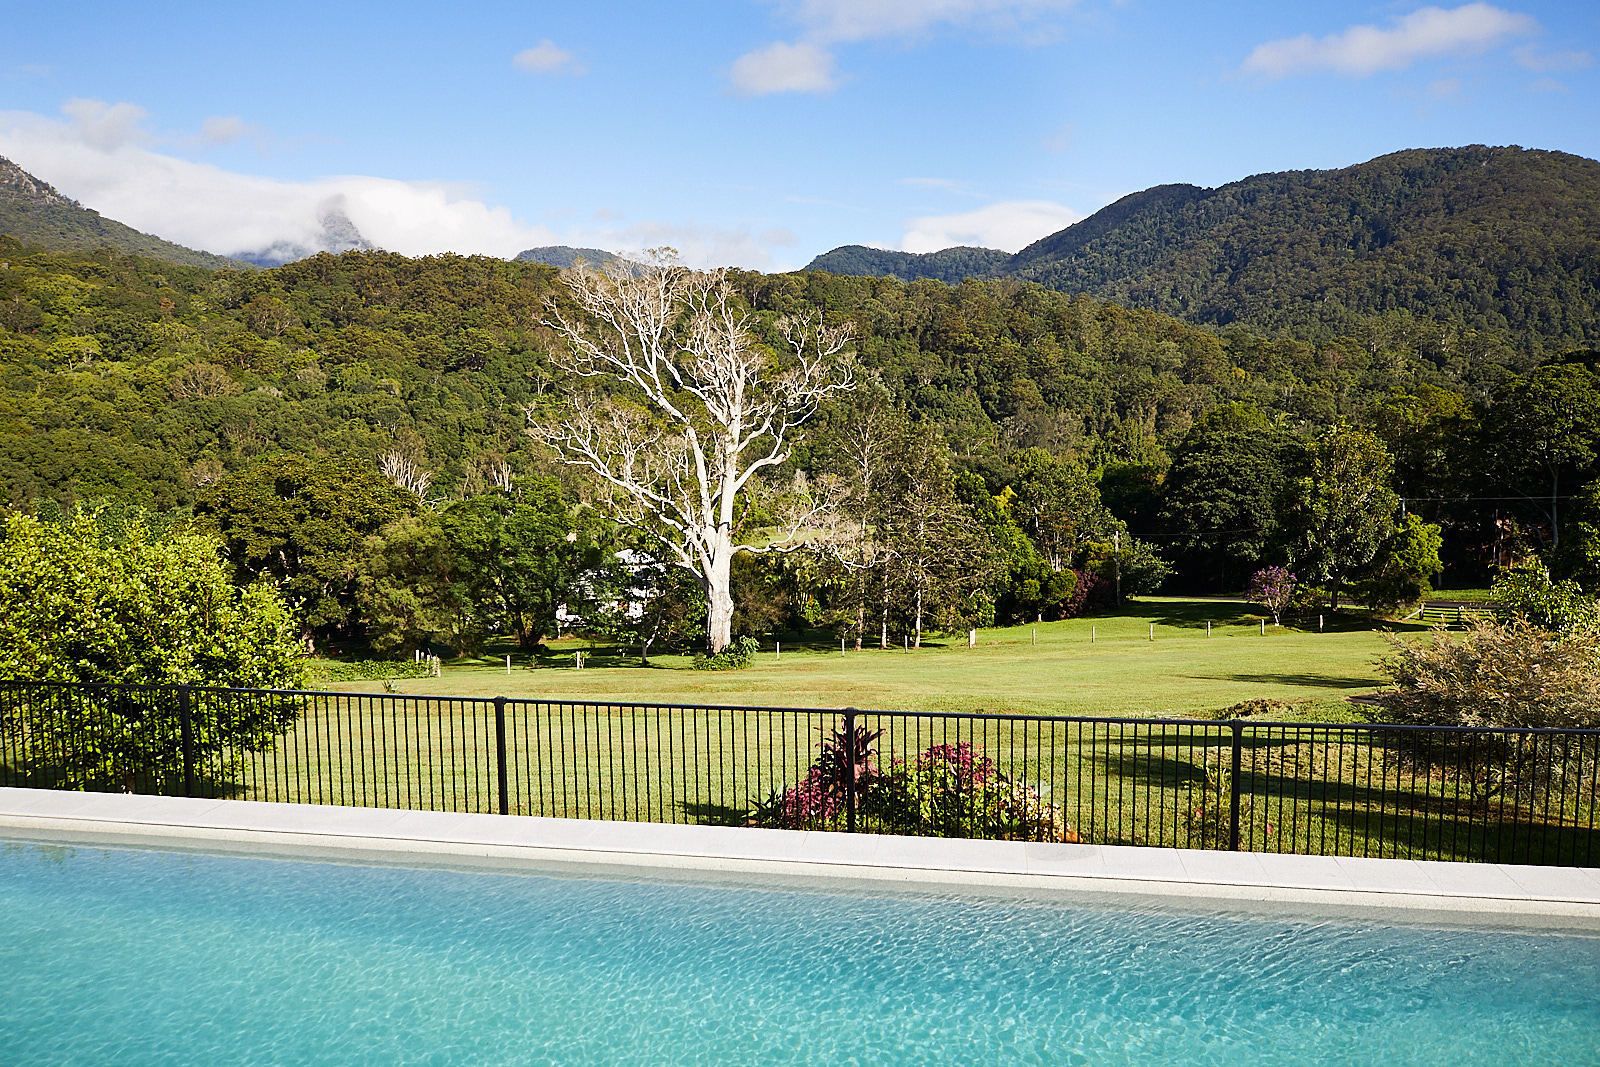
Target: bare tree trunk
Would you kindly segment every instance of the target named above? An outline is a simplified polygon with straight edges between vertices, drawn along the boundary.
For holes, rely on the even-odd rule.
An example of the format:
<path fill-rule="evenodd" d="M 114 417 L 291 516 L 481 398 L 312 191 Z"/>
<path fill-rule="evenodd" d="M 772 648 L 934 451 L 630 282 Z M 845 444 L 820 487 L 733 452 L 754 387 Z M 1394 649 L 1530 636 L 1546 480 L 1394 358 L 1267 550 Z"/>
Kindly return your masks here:
<path fill-rule="evenodd" d="M 715 655 L 725 650 L 731 643 L 731 630 L 734 604 L 731 592 L 731 564 L 733 553 L 732 541 L 725 528 L 719 534 L 704 580 L 707 602 L 707 642 L 710 653 Z"/>
<path fill-rule="evenodd" d="M 885 650 L 889 649 L 888 627 L 889 605 L 887 572 L 885 572 L 882 591 L 883 595 L 881 614 L 880 649 Z"/>
<path fill-rule="evenodd" d="M 1552 546 L 1559 546 L 1560 542 L 1559 517 L 1558 513 L 1559 471 L 1555 469 L 1552 473 L 1552 479 L 1550 495 L 1550 513 L 1552 521 L 1551 538 Z"/>
<path fill-rule="evenodd" d="M 915 602 L 914 636 L 913 647 L 920 649 L 922 638 L 924 617 L 924 593 L 922 584 L 919 582 L 916 589 Z"/>

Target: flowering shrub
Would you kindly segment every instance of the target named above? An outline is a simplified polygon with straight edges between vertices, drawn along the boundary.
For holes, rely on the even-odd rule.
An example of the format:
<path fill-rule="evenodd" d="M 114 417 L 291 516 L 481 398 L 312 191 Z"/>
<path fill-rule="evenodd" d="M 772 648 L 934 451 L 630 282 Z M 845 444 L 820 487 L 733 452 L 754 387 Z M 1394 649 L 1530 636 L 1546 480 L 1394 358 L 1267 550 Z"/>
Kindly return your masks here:
<path fill-rule="evenodd" d="M 797 786 L 771 792 L 766 799 L 756 802 L 750 821 L 759 826 L 789 829 L 824 829 L 844 820 L 852 767 L 859 795 L 877 778 L 874 743 L 882 733 L 859 725 L 850 730 L 841 722 L 822 742 L 818 756 Z"/>
<path fill-rule="evenodd" d="M 1251 577 L 1247 593 L 1248 599 L 1265 607 L 1272 616 L 1274 625 L 1281 625 L 1281 615 L 1294 601 L 1297 582 L 1296 576 L 1281 566 L 1269 566 L 1257 570 Z"/>
<path fill-rule="evenodd" d="M 1009 779 L 990 758 L 968 742 L 932 746 L 910 761 L 895 760 L 887 767 L 878 764 L 873 746 L 881 733 L 857 726 L 850 734 L 841 725 L 824 741 L 818 757 L 798 785 L 774 792 L 756 804 L 750 820 L 756 825 L 792 829 L 836 827 L 845 820 L 849 775 L 854 768 L 858 815 L 866 826 L 886 832 L 925 836 L 1042 841 L 1078 841 L 1078 835 L 1064 825 L 1059 811 L 1026 785 Z"/>

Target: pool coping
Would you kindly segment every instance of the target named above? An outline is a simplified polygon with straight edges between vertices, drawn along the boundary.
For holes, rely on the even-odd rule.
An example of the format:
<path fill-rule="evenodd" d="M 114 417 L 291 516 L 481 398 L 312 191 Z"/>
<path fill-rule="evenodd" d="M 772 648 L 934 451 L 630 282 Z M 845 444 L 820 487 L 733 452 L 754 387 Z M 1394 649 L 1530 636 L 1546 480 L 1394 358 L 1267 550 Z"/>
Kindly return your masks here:
<path fill-rule="evenodd" d="M 1600 929 L 1600 869 L 1288 855 L 1124 846 L 917 838 L 888 835 L 583 820 L 0 788 L 0 832 L 129 843 L 332 856 L 366 855 L 430 861 L 492 861 L 501 867 L 552 863 L 677 871 L 867 881 L 912 889 L 976 887 L 1046 890 L 1053 896 L 1078 893 L 1176 897 L 1228 902 L 1373 907 L 1418 911 L 1557 917 Z"/>

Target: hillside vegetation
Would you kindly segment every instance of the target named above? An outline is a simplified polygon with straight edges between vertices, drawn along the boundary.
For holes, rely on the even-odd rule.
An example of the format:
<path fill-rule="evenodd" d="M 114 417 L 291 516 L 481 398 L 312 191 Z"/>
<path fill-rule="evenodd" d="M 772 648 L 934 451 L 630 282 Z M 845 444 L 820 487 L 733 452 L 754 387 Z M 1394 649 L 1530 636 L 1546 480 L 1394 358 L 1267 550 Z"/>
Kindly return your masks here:
<path fill-rule="evenodd" d="M 481 257 L 408 258 L 380 251 L 319 256 L 273 270 L 204 271 L 128 256 L 37 252 L 0 238 L 0 446 L 6 450 L 0 490 L 11 504 L 114 496 L 156 506 L 187 504 L 211 481 L 275 452 L 335 455 L 369 461 L 399 440 L 415 441 L 443 493 L 471 488 L 483 463 L 505 458 L 521 470 L 536 466 L 521 410 L 549 384 L 545 303 L 560 294 L 553 268 Z M 1444 334 L 1315 344 L 1234 331 L 1218 334 L 1165 316 L 1009 281 L 943 285 L 814 274 L 743 277 L 748 299 L 769 315 L 816 307 L 857 324 L 859 355 L 916 419 L 935 425 L 963 463 L 1002 479 L 1010 457 L 1030 446 L 1080 454 L 1088 461 L 1155 462 L 1208 410 L 1242 401 L 1306 424 L 1359 415 L 1384 395 L 1432 386 L 1479 395 L 1526 364 L 1516 349 Z"/>
<path fill-rule="evenodd" d="M 242 265 L 228 258 L 180 246 L 108 218 L 64 196 L 47 183 L 31 175 L 6 158 L 0 156 L 0 232 L 39 247 L 61 250 L 89 250 L 104 249 L 159 259 L 182 265 L 213 268 Z"/>
<path fill-rule="evenodd" d="M 1345 332 L 1398 310 L 1428 321 L 1502 336 L 1550 352 L 1600 344 L 1600 162 L 1560 152 L 1472 146 L 1401 151 L 1347 168 L 1260 174 L 1210 190 L 1184 184 L 1160 186 L 1128 196 L 1074 225 L 1043 238 L 1003 261 L 962 248 L 952 263 L 940 253 L 917 257 L 847 247 L 821 256 L 811 266 L 843 273 L 891 274 L 901 277 L 1010 276 L 1216 326 L 1242 322 L 1266 330 L 1289 329 L 1310 337 Z"/>

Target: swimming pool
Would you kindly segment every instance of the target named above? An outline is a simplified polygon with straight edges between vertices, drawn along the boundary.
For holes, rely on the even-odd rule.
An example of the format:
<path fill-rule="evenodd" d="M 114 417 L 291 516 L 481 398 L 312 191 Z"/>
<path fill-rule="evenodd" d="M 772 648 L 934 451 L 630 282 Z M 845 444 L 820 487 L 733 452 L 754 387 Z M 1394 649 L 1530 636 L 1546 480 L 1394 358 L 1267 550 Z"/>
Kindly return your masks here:
<path fill-rule="evenodd" d="M 1072 906 L 1026 898 L 952 896 L 379 866 L 17 841 L 0 845 L 0 1056 L 7 1064 L 205 1062 L 781 1062 L 1324 1063 L 1596 1062 L 1600 1057 L 1600 937 L 1193 911 L 1125 903 Z"/>

